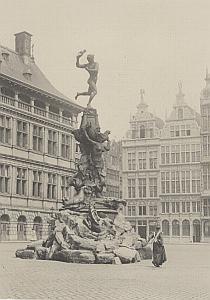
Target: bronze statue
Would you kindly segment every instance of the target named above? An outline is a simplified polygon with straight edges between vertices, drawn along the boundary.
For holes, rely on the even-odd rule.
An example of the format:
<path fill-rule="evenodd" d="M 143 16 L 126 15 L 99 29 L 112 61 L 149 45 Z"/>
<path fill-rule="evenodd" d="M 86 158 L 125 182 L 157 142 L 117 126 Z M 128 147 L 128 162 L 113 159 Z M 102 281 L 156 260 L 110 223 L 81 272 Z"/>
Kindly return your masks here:
<path fill-rule="evenodd" d="M 76 97 L 75 95 L 75 99 L 76 101 L 79 96 L 90 96 L 89 99 L 87 106 L 87 107 L 91 107 L 91 103 L 93 99 L 96 95 L 97 93 L 97 89 L 96 85 L 98 74 L 99 67 L 98 63 L 94 61 L 94 55 L 90 54 L 87 55 L 87 59 L 88 63 L 84 64 L 80 64 L 80 59 L 84 54 L 87 51 L 85 50 L 78 52 L 76 63 L 76 67 L 80 68 L 84 68 L 89 74 L 90 75 L 88 80 L 87 82 L 89 86 L 88 91 L 86 92 L 77 93 Z"/>

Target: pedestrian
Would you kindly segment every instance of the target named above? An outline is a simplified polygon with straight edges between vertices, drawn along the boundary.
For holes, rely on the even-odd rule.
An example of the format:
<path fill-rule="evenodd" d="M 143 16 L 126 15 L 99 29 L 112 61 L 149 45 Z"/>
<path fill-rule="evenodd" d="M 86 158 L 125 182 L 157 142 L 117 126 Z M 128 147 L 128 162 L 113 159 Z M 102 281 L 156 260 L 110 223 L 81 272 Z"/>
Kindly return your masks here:
<path fill-rule="evenodd" d="M 166 254 L 163 242 L 162 231 L 161 233 L 160 227 L 161 226 L 157 225 L 154 232 L 148 237 L 147 242 L 148 243 L 151 241 L 153 244 L 153 260 L 152 262 L 155 267 L 159 267 L 167 260 L 166 258 Z"/>

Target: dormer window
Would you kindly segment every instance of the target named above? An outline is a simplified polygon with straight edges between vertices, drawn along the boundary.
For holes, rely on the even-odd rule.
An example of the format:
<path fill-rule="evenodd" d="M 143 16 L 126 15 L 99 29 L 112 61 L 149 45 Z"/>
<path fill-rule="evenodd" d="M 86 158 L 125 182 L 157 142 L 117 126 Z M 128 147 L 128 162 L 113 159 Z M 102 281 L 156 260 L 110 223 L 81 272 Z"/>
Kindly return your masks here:
<path fill-rule="evenodd" d="M 2 50 L 2 56 L 5 61 L 9 61 L 9 53 L 8 52 L 4 50 L 3 52 Z"/>
<path fill-rule="evenodd" d="M 183 110 L 184 109 L 180 108 L 178 110 L 178 120 L 182 120 L 183 118 Z"/>
<path fill-rule="evenodd" d="M 145 131 L 145 126 L 143 125 L 141 126 L 140 127 L 140 138 L 145 138 L 146 133 L 145 135 L 145 133 L 146 129 Z"/>
<path fill-rule="evenodd" d="M 31 80 L 32 74 L 30 68 L 26 69 L 23 73 L 23 75 L 27 80 Z"/>

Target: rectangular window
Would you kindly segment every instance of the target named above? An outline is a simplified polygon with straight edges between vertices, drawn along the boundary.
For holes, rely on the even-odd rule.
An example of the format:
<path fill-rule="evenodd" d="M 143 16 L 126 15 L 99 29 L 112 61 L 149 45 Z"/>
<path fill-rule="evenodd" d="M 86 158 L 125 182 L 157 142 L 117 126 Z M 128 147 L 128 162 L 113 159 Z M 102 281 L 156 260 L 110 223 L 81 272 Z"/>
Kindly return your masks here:
<path fill-rule="evenodd" d="M 161 193 L 166 194 L 166 193 L 170 193 L 170 173 L 168 172 L 161 172 Z"/>
<path fill-rule="evenodd" d="M 185 171 L 181 171 L 181 189 L 182 193 L 186 193 L 186 180 Z"/>
<path fill-rule="evenodd" d="M 150 151 L 149 154 L 149 163 L 150 169 L 157 169 L 157 151 Z"/>
<path fill-rule="evenodd" d="M 199 170 L 195 169 L 197 170 L 192 170 L 192 193 L 200 193 L 200 170 Z"/>
<path fill-rule="evenodd" d="M 184 163 L 186 162 L 186 158 L 185 145 L 181 145 L 181 162 Z"/>
<path fill-rule="evenodd" d="M 191 134 L 190 125 L 186 125 L 186 136 L 190 136 Z"/>
<path fill-rule="evenodd" d="M 170 126 L 170 136 L 173 137 L 175 136 L 174 126 Z"/>
<path fill-rule="evenodd" d="M 6 116 L 0 115 L 0 142 L 6 144 L 11 144 L 11 118 Z"/>
<path fill-rule="evenodd" d="M 136 153 L 135 153 L 131 152 L 133 153 L 128 153 L 128 170 L 136 170 Z"/>
<path fill-rule="evenodd" d="M 165 146 L 161 146 L 161 164 L 165 164 L 166 162 L 166 156 L 165 158 L 166 155 L 165 150 Z"/>
<path fill-rule="evenodd" d="M 180 145 L 176 145 L 175 148 L 175 161 L 176 163 L 180 163 Z"/>
<path fill-rule="evenodd" d="M 138 182 L 139 198 L 146 198 L 146 178 L 140 178 L 139 177 Z"/>
<path fill-rule="evenodd" d="M 162 209 L 162 213 L 166 213 L 166 211 L 165 202 L 163 202 L 161 203 Z"/>
<path fill-rule="evenodd" d="M 172 173 L 171 171 L 171 192 L 174 193 L 176 192 L 176 179 L 175 181 L 176 177 L 174 170 Z"/>
<path fill-rule="evenodd" d="M 48 154 L 53 155 L 57 155 L 57 132 L 52 130 L 48 130 Z"/>
<path fill-rule="evenodd" d="M 10 168 L 9 166 L 4 164 L 0 164 L 0 193 L 9 193 L 10 175 Z"/>
<path fill-rule="evenodd" d="M 61 179 L 61 195 L 62 199 L 67 198 L 69 199 L 70 197 L 70 191 L 69 180 L 69 176 L 62 176 Z"/>
<path fill-rule="evenodd" d="M 42 176 L 42 171 L 33 171 L 33 189 L 32 193 L 34 197 L 40 197 L 38 198 L 42 197 L 42 180 L 43 174 Z"/>
<path fill-rule="evenodd" d="M 175 126 L 175 136 L 178 137 L 180 136 L 179 126 L 177 126 L 179 125 Z"/>
<path fill-rule="evenodd" d="M 145 215 L 146 215 L 146 206 L 142 206 L 144 205 L 140 206 L 139 207 L 139 214 L 140 216 Z"/>
<path fill-rule="evenodd" d="M 70 136 L 65 134 L 62 134 L 61 150 L 61 156 L 64 158 L 69 159 L 70 157 Z"/>
<path fill-rule="evenodd" d="M 175 163 L 175 145 L 172 145 L 171 148 L 171 163 Z"/>
<path fill-rule="evenodd" d="M 48 178 L 47 193 L 47 198 L 50 199 L 56 199 L 56 192 L 57 178 L 56 174 L 48 173 Z"/>
<path fill-rule="evenodd" d="M 203 168 L 203 186 L 204 190 L 206 190 L 210 189 L 210 166 L 208 165 L 204 165 Z"/>
<path fill-rule="evenodd" d="M 157 197 L 157 178 L 149 178 L 149 185 L 150 197 L 155 198 L 153 197 Z"/>
<path fill-rule="evenodd" d="M 186 162 L 190 162 L 190 146 L 188 143 L 186 146 Z"/>
<path fill-rule="evenodd" d="M 180 203 L 178 202 L 176 202 L 176 213 L 180 213 Z"/>
<path fill-rule="evenodd" d="M 190 202 L 188 200 L 186 203 L 186 212 L 190 212 Z"/>
<path fill-rule="evenodd" d="M 27 148 L 28 146 L 28 124 L 26 122 L 17 120 L 17 146 L 23 148 Z"/>
<path fill-rule="evenodd" d="M 176 211 L 176 209 L 175 202 L 170 203 L 172 204 L 172 213 L 175 213 Z"/>
<path fill-rule="evenodd" d="M 196 201 L 192 201 L 192 212 L 196 212 L 197 210 L 197 205 Z"/>
<path fill-rule="evenodd" d="M 138 154 L 139 168 L 140 169 L 146 169 L 146 152 L 139 152 Z"/>
<path fill-rule="evenodd" d="M 136 206 L 132 205 L 128 205 L 127 210 L 128 208 L 128 216 L 136 216 Z"/>
<path fill-rule="evenodd" d="M 186 193 L 190 193 L 190 171 L 186 171 Z"/>
<path fill-rule="evenodd" d="M 136 196 L 136 180 L 134 179 L 128 179 L 128 198 L 135 198 Z"/>
<path fill-rule="evenodd" d="M 40 152 L 43 152 L 43 128 L 39 126 L 35 125 L 33 125 L 33 150 Z"/>
<path fill-rule="evenodd" d="M 161 203 L 162 207 L 162 213 L 169 213 L 169 202 L 163 202 Z"/>
<path fill-rule="evenodd" d="M 185 136 L 186 134 L 185 129 L 185 125 L 181 125 L 181 136 Z"/>
<path fill-rule="evenodd" d="M 26 174 L 27 170 L 23 168 L 17 168 L 16 183 L 16 194 L 21 195 L 27 196 L 26 195 L 26 182 L 27 182 L 26 178 Z"/>
<path fill-rule="evenodd" d="M 182 202 L 182 213 L 185 213 L 186 211 L 186 203 L 184 202 Z"/>

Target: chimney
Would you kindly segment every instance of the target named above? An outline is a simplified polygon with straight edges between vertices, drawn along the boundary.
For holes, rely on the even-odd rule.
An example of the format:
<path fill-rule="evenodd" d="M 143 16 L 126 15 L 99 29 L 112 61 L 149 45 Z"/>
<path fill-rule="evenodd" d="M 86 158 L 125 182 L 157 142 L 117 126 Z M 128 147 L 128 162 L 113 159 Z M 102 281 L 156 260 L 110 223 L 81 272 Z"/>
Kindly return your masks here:
<path fill-rule="evenodd" d="M 28 58 L 31 57 L 31 39 L 32 35 L 29 33 L 25 31 L 15 34 L 15 51 L 23 57 L 24 61 L 25 61 L 24 57 L 25 58 Z M 26 60 L 27 61 L 27 59 Z"/>

